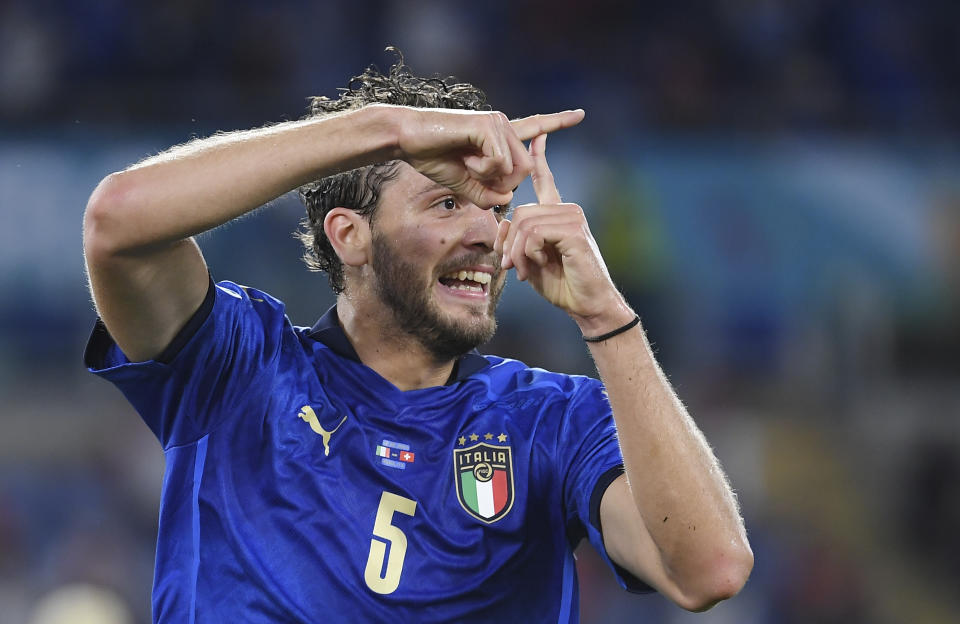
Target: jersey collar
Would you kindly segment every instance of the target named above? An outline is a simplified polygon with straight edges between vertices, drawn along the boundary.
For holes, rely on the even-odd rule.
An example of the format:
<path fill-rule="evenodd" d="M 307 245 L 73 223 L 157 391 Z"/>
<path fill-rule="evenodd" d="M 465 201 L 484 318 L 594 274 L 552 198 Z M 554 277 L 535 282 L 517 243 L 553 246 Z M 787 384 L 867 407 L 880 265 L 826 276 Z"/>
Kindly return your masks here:
<path fill-rule="evenodd" d="M 307 336 L 322 343 L 340 356 L 363 364 L 339 323 L 335 304 L 318 320 L 308 332 Z M 489 362 L 478 350 L 474 349 L 459 357 L 455 363 L 452 372 L 445 385 L 450 385 L 464 380 L 488 366 Z"/>

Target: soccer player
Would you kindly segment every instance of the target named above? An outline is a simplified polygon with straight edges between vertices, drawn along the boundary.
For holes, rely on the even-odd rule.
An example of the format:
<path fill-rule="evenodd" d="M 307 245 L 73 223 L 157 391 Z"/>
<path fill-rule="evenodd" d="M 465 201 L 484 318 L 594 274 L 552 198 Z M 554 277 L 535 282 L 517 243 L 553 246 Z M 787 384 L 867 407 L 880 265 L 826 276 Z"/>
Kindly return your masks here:
<path fill-rule="evenodd" d="M 586 536 L 629 591 L 659 591 L 685 609 L 702 610 L 739 592 L 752 568 L 752 555 L 733 495 L 713 454 L 655 362 L 638 318 L 613 284 L 579 205 L 562 202 L 545 158 L 545 135 L 581 122 L 580 109 L 513 120 L 488 109 L 482 92 L 469 85 L 415 77 L 399 59 L 386 76 L 370 68 L 336 99 L 315 98 L 306 119 L 189 142 L 105 178 L 91 195 L 84 219 L 84 248 L 92 293 L 100 316 L 84 356 L 89 369 L 118 385 L 159 439 L 166 456 L 153 595 L 155 622 L 574 622 L 579 617 L 573 550 Z M 295 188 L 306 205 L 305 237 L 310 262 L 327 273 L 338 302 L 311 328 L 292 326 L 281 302 L 256 288 L 212 280 L 193 236 L 234 219 Z M 576 321 L 598 369 L 600 380 L 553 373 L 474 350 L 494 334 L 496 305 L 509 269 Z M 513 188 L 531 174 L 538 201 L 505 217 Z"/>

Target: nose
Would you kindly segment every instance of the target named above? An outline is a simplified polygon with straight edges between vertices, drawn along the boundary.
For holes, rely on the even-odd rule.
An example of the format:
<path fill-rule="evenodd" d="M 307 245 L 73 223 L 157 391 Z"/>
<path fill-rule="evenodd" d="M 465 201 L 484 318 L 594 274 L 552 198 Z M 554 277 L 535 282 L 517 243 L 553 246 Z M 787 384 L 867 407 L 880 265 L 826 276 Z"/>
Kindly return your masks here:
<path fill-rule="evenodd" d="M 473 204 L 465 206 L 464 215 L 466 222 L 462 241 L 465 246 L 476 249 L 480 249 L 485 252 L 492 250 L 497 236 L 499 224 L 496 211 L 491 208 L 483 209 Z"/>

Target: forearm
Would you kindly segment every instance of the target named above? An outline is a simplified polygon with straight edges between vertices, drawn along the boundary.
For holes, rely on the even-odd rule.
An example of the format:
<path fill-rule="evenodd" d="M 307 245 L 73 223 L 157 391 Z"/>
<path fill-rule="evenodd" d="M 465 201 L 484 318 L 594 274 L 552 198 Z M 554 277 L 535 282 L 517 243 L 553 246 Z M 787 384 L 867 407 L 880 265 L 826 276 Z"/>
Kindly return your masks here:
<path fill-rule="evenodd" d="M 607 391 L 613 411 L 631 493 L 641 519 L 657 548 L 665 573 L 687 596 L 728 597 L 739 590 L 752 565 L 752 557 L 734 496 L 716 459 L 702 434 L 674 392 L 655 359 L 640 326 L 603 342 L 590 344 L 590 350 Z M 623 304 L 604 322 L 581 322 L 585 335 L 595 335 L 628 322 L 633 316 Z"/>
<path fill-rule="evenodd" d="M 600 515 L 605 549 L 613 560 L 658 588 L 683 607 L 698 611 L 738 592 L 752 568 L 752 557 L 735 500 L 713 454 L 657 364 L 639 324 L 599 342 L 588 343 L 611 404 L 628 479 L 611 482 L 601 498 Z M 526 280 L 548 301 L 569 313 L 585 337 L 599 337 L 631 323 L 636 317 L 614 285 L 580 206 L 562 202 L 545 157 L 545 137 L 538 137 L 530 143 L 533 185 L 539 203 L 518 206 L 511 221 L 502 221 L 493 250 L 503 254 L 503 268 L 515 267 L 519 279 Z"/>
<path fill-rule="evenodd" d="M 388 107 L 370 107 L 362 110 L 326 118 L 284 123 L 261 129 L 222 134 L 181 145 L 106 178 L 94 192 L 88 205 L 88 234 L 99 236 L 99 242 L 117 253 L 133 252 L 174 243 L 232 220 L 309 181 L 341 171 L 391 158 L 396 140 L 395 110 Z"/>
<path fill-rule="evenodd" d="M 388 158 L 394 137 L 390 116 L 396 109 L 372 109 L 327 118 L 287 123 L 263 129 L 225 134 L 181 145 L 106 178 L 92 194 L 84 218 L 84 251 L 92 294 L 100 315 L 123 352 L 133 360 L 146 360 L 160 354 L 199 306 L 207 291 L 207 268 L 199 250 L 190 237 L 241 216 L 280 195 L 318 177 Z"/>

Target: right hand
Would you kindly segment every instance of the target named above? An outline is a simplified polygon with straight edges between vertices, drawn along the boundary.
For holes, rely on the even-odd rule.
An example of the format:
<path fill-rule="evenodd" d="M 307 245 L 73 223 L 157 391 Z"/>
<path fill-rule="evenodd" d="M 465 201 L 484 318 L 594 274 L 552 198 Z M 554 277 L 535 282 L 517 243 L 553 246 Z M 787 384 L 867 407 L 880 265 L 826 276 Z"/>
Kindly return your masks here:
<path fill-rule="evenodd" d="M 511 121 L 501 112 L 469 111 L 450 109 L 404 109 L 410 112 L 401 118 L 398 146 L 399 156 L 422 174 L 485 209 L 510 202 L 515 188 L 533 169 L 534 163 L 523 142 L 537 136 L 577 125 L 586 115 L 582 109 L 533 116 Z"/>

